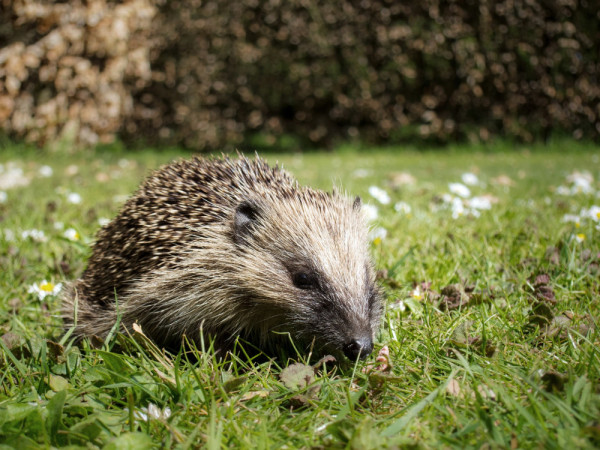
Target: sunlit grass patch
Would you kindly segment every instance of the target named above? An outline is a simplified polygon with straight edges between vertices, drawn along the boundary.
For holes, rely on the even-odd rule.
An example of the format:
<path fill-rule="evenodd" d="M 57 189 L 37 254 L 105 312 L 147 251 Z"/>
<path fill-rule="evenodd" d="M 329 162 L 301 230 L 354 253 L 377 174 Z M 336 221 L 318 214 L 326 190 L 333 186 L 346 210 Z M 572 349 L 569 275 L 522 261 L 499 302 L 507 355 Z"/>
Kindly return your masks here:
<path fill-rule="evenodd" d="M 447 152 L 387 151 L 265 155 L 269 163 L 278 160 L 303 183 L 330 190 L 334 184 L 362 198 L 365 215 L 371 224 L 372 250 L 386 298 L 386 315 L 375 351 L 365 362 L 334 364 L 315 361 L 307 355 L 291 355 L 293 360 L 253 359 L 240 354 L 222 361 L 210 350 L 189 349 L 177 355 L 162 353 L 137 330 L 132 336 L 117 335 L 107 342 L 85 341 L 79 348 L 62 336 L 57 287 L 82 273 L 95 232 L 115 214 L 149 170 L 179 155 L 146 151 L 124 155 L 99 152 L 70 157 L 20 152 L 19 147 L 0 155 L 3 179 L 0 213 L 0 442 L 19 448 L 63 445 L 163 447 L 328 447 L 380 448 L 385 446 L 543 448 L 593 447 L 599 445 L 600 389 L 599 325 L 600 251 L 600 168 L 597 147 L 567 142 L 552 148 L 510 149 L 500 146 L 487 153 L 457 148 Z M 562 151 L 563 146 L 578 147 L 571 153 Z"/>

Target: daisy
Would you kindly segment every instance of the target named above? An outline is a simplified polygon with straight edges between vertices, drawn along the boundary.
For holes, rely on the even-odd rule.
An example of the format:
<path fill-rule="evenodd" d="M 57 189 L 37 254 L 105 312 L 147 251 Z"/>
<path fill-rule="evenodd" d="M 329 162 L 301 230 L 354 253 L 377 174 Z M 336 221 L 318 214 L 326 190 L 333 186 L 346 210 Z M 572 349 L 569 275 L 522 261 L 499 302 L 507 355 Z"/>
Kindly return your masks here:
<path fill-rule="evenodd" d="M 78 232 L 73 228 L 68 228 L 63 234 L 64 237 L 72 241 L 76 241 L 80 240 L 80 236 Z"/>
<path fill-rule="evenodd" d="M 44 165 L 39 168 L 39 174 L 43 177 L 51 177 L 53 174 L 53 170 L 50 166 L 46 165 Z"/>
<path fill-rule="evenodd" d="M 385 228 L 381 227 L 376 227 L 378 228 L 373 228 L 369 233 L 369 239 L 375 243 L 375 245 L 377 245 L 381 243 L 381 241 L 387 237 L 387 231 Z"/>
<path fill-rule="evenodd" d="M 411 206 L 405 202 L 402 201 L 398 202 L 394 205 L 395 212 L 396 211 L 407 215 L 411 213 Z"/>
<path fill-rule="evenodd" d="M 453 197 L 451 201 L 451 206 L 452 216 L 455 220 L 459 217 L 464 215 L 466 211 L 463 202 L 460 198 L 456 197 Z"/>
<path fill-rule="evenodd" d="M 385 205 L 390 204 L 391 200 L 387 192 L 384 190 L 376 186 L 371 186 L 368 191 L 371 196 L 373 197 L 382 204 Z"/>
<path fill-rule="evenodd" d="M 171 415 L 171 411 L 169 407 L 167 407 L 162 410 L 159 407 L 152 403 L 148 403 L 148 407 L 143 407 L 138 410 L 134 411 L 134 417 L 139 420 L 145 421 L 146 423 L 149 419 L 168 419 Z"/>
<path fill-rule="evenodd" d="M 449 183 L 449 189 L 451 193 L 463 198 L 467 198 L 471 196 L 471 192 L 469 188 L 465 185 L 461 183 Z"/>
<path fill-rule="evenodd" d="M 42 230 L 34 229 L 30 229 L 32 230 L 26 230 L 22 231 L 21 236 L 24 240 L 29 238 L 36 242 L 46 242 L 47 238 Z"/>
<path fill-rule="evenodd" d="M 588 218 L 596 222 L 600 222 L 600 206 L 593 205 L 588 209 L 582 209 L 580 213 L 582 217 Z"/>
<path fill-rule="evenodd" d="M 574 223 L 577 228 L 580 227 L 581 221 L 581 220 L 580 216 L 571 214 L 565 214 L 562 219 L 562 222 L 569 223 Z"/>
<path fill-rule="evenodd" d="M 571 189 L 572 193 L 581 193 L 588 194 L 593 192 L 592 183 L 593 183 L 593 179 L 592 175 L 588 172 L 580 172 L 576 171 L 571 174 L 567 177 L 567 181 L 571 183 L 572 185 Z"/>
<path fill-rule="evenodd" d="M 7 242 L 13 242 L 15 239 L 15 235 L 12 229 L 5 229 L 1 231 L 3 232 L 1 235 L 3 234 L 4 238 Z"/>
<path fill-rule="evenodd" d="M 410 296 L 414 299 L 419 301 L 422 300 L 424 295 L 419 285 L 417 285 L 414 290 L 410 293 Z"/>
<path fill-rule="evenodd" d="M 473 186 L 478 184 L 479 182 L 478 178 L 475 174 L 471 173 L 463 173 L 461 177 L 462 180 L 465 185 L 469 185 Z"/>
<path fill-rule="evenodd" d="M 33 283 L 29 288 L 27 292 L 37 294 L 39 300 L 43 301 L 47 295 L 55 296 L 61 291 L 62 287 L 62 283 L 54 284 L 45 280 L 40 283 Z"/>
<path fill-rule="evenodd" d="M 67 201 L 72 204 L 79 204 L 82 202 L 82 198 L 80 195 L 80 194 L 72 192 L 67 195 Z"/>
<path fill-rule="evenodd" d="M 492 205 L 490 198 L 481 196 L 477 196 L 479 197 L 473 197 L 473 198 L 469 200 L 469 207 L 474 209 L 477 210 L 490 210 Z"/>

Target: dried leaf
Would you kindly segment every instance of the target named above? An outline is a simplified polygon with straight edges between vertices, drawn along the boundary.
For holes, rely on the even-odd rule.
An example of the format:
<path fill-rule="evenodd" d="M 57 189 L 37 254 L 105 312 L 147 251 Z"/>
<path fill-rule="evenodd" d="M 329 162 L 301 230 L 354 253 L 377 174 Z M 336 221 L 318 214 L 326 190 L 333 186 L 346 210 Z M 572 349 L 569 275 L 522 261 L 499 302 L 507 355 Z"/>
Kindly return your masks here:
<path fill-rule="evenodd" d="M 446 387 L 446 391 L 452 396 L 457 397 L 462 397 L 462 395 L 459 383 L 456 379 L 452 379 L 447 385 Z"/>
<path fill-rule="evenodd" d="M 550 246 L 546 249 L 545 258 L 550 264 L 554 265 L 558 265 L 560 262 L 560 251 L 558 248 Z"/>
<path fill-rule="evenodd" d="M 322 366 L 327 364 L 329 363 L 333 363 L 337 362 L 336 358 L 334 356 L 330 355 L 325 355 L 314 364 L 312 366 L 315 370 Z"/>
<path fill-rule="evenodd" d="M 61 344 L 48 340 L 46 341 L 48 351 L 51 358 L 59 362 L 64 362 L 64 348 Z"/>
<path fill-rule="evenodd" d="M 439 307 L 442 311 L 446 310 L 447 311 L 457 309 L 468 303 L 469 297 L 462 286 L 458 284 L 453 284 L 447 286 L 442 289 L 441 293 L 441 297 Z"/>
<path fill-rule="evenodd" d="M 242 401 L 247 401 L 257 397 L 262 398 L 266 398 L 269 394 L 269 392 L 265 390 L 262 390 L 258 391 L 252 391 L 244 393 L 240 399 Z"/>

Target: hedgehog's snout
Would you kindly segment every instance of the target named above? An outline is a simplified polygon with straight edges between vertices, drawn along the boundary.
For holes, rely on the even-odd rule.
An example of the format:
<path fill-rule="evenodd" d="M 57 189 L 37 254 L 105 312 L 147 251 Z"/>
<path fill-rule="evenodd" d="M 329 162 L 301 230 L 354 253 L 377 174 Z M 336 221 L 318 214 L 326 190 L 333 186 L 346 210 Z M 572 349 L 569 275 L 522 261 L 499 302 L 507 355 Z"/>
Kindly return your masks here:
<path fill-rule="evenodd" d="M 373 342 L 370 336 L 360 336 L 362 337 L 357 337 L 351 340 L 344 345 L 343 350 L 345 356 L 351 360 L 356 360 L 357 358 L 364 359 L 369 355 L 370 355 L 373 349 Z"/>

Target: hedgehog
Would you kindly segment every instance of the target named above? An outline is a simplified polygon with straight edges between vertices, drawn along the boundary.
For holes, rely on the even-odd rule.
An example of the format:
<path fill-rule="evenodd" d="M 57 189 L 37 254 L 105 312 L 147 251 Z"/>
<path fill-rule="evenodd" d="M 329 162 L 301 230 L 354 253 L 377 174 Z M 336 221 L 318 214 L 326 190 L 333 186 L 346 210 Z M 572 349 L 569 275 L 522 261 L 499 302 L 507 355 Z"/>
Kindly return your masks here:
<path fill-rule="evenodd" d="M 276 352 L 293 342 L 293 348 L 363 359 L 372 352 L 374 338 L 382 316 L 382 296 L 376 283 L 373 263 L 369 254 L 368 227 L 361 211 L 361 197 L 352 199 L 336 190 L 330 193 L 301 186 L 291 175 L 278 166 L 271 167 L 261 158 L 252 159 L 239 155 L 235 158 L 192 159 L 175 161 L 150 174 L 113 220 L 98 232 L 88 264 L 81 277 L 69 285 L 63 298 L 63 323 L 79 342 L 84 337 L 106 337 L 119 321 L 121 331 L 131 330 L 136 322 L 155 343 L 167 349 L 178 349 L 186 339 L 198 344 L 212 340 L 217 350 L 231 350 L 239 338 L 265 353 Z"/>

